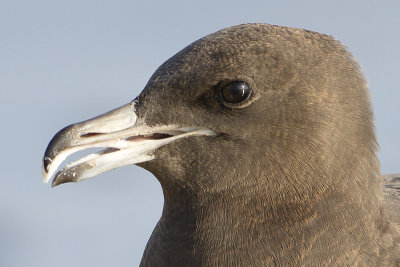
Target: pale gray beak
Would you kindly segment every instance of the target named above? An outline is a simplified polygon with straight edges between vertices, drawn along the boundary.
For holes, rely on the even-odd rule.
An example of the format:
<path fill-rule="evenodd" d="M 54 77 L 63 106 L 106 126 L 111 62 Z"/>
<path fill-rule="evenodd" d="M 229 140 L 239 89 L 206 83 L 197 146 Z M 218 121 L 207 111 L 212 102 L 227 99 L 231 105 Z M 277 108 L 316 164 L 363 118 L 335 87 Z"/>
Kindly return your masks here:
<path fill-rule="evenodd" d="M 76 152 L 89 148 L 106 148 L 99 152 L 88 155 L 63 167 L 56 173 L 51 186 L 56 186 L 63 183 L 72 182 L 76 182 L 87 179 L 107 171 L 124 166 L 143 162 L 155 159 L 154 151 L 158 148 L 181 138 L 192 136 L 204 135 L 209 136 L 217 134 L 213 130 L 197 128 L 191 128 L 173 125 L 163 125 L 155 127 L 150 127 L 145 124 L 145 121 L 139 121 L 135 109 L 136 101 L 132 102 L 121 107 L 89 120 L 67 126 L 56 134 L 50 142 L 45 152 L 43 159 L 43 182 L 48 183 L 48 182 L 64 160 L 70 155 Z"/>

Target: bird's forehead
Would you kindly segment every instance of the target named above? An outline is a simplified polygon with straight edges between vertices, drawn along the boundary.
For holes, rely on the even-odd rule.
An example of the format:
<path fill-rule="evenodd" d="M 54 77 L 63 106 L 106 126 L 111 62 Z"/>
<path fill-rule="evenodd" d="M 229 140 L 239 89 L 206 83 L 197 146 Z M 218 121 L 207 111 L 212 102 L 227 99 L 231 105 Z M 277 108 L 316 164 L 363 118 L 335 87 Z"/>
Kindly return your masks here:
<path fill-rule="evenodd" d="M 220 79 L 231 78 L 240 73 L 244 75 L 257 67 L 266 64 L 266 56 L 271 51 L 269 43 L 258 40 L 254 40 L 246 39 L 246 42 L 236 39 L 235 36 L 225 36 L 221 38 L 208 36 L 193 43 L 185 48 L 169 59 L 158 68 L 150 79 L 148 85 L 150 87 L 161 84 L 170 84 L 184 82 L 205 81 L 213 83 Z"/>
<path fill-rule="evenodd" d="M 195 79 L 214 76 L 216 74 L 222 74 L 227 76 L 239 72 L 254 71 L 254 69 L 265 70 L 266 65 L 275 70 L 277 61 L 282 66 L 290 64 L 293 58 L 298 56 L 292 51 L 298 52 L 308 48 L 316 45 L 306 40 L 312 40 L 317 43 L 326 41 L 326 36 L 298 29 L 273 26 L 271 25 L 250 24 L 231 27 L 206 36 L 194 42 L 183 49 L 169 59 L 158 68 L 150 80 L 149 85 L 159 82 L 167 82 L 182 77 L 187 81 L 191 78 Z"/>
<path fill-rule="evenodd" d="M 336 45 L 330 37 L 323 35 L 298 29 L 275 27 L 268 25 L 241 25 L 228 28 L 204 37 L 187 46 L 164 63 L 157 69 L 148 82 L 145 91 L 153 91 L 162 88 L 164 93 L 166 88 L 183 89 L 187 93 L 195 91 L 201 93 L 197 88 L 209 88 L 223 80 L 244 80 L 245 82 L 254 81 L 254 85 L 271 85 L 278 83 L 277 88 L 283 88 L 281 84 L 291 79 L 295 74 L 308 68 L 297 68 L 297 65 L 309 65 L 313 67 L 315 63 L 326 61 L 326 47 L 336 49 Z"/>
<path fill-rule="evenodd" d="M 267 45 L 260 42 L 250 41 L 245 44 L 236 42 L 233 40 L 224 40 L 224 42 L 215 40 L 200 40 L 199 42 L 190 45 L 168 60 L 158 69 L 158 72 L 164 72 L 173 71 L 183 73 L 198 73 L 200 70 L 207 75 L 210 72 L 220 71 L 222 69 L 233 68 L 237 68 L 248 62 L 255 64 L 262 61 L 262 54 L 267 52 Z"/>

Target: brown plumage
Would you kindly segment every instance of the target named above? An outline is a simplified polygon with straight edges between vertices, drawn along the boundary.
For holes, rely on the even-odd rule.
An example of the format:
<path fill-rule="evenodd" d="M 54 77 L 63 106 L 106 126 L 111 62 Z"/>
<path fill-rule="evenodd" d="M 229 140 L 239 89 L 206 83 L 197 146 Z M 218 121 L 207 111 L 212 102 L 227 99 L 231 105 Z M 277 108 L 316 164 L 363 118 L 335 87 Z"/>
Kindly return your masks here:
<path fill-rule="evenodd" d="M 135 110 L 139 121 L 152 129 L 165 125 L 210 129 L 217 134 L 193 136 L 177 140 L 154 149 L 153 159 L 136 163 L 154 174 L 161 183 L 165 200 L 163 213 L 146 247 L 141 266 L 341 266 L 400 266 L 399 205 L 398 181 L 394 179 L 385 186 L 385 197 L 381 185 L 382 180 L 376 155 L 377 146 L 367 85 L 359 66 L 348 51 L 340 43 L 330 36 L 300 29 L 261 24 L 245 24 L 231 27 L 207 36 L 193 43 L 168 60 L 154 73 L 143 91 L 135 101 Z M 221 96 L 221 90 L 234 81 L 245 82 L 251 89 L 250 96 L 238 104 L 227 103 Z M 49 146 L 46 157 L 52 159 L 61 145 L 62 132 Z M 56 184 L 75 180 L 66 174 L 64 178 L 55 177 Z"/>

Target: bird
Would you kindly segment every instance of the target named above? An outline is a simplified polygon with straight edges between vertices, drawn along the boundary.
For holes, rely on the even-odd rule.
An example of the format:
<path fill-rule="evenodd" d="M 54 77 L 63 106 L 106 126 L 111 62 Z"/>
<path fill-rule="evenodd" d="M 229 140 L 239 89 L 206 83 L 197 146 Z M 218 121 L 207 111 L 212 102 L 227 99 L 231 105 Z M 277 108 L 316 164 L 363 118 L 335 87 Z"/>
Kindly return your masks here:
<path fill-rule="evenodd" d="M 52 186 L 85 180 L 116 168 L 134 164 L 151 172 L 161 184 L 164 200 L 162 215 L 154 229 L 144 251 L 140 266 L 400 266 L 400 175 L 382 176 L 376 154 L 378 146 L 375 134 L 373 113 L 366 80 L 359 64 L 345 46 L 332 36 L 303 29 L 259 23 L 251 23 L 232 26 L 208 35 L 190 44 L 162 64 L 151 77 L 141 93 L 126 105 L 91 119 L 70 125 L 59 131 L 50 142 L 43 156 L 43 181 L 47 183 L 53 177 Z M 68 156 L 78 151 L 93 147 L 102 148 L 99 152 L 89 154 L 57 170 Z"/>

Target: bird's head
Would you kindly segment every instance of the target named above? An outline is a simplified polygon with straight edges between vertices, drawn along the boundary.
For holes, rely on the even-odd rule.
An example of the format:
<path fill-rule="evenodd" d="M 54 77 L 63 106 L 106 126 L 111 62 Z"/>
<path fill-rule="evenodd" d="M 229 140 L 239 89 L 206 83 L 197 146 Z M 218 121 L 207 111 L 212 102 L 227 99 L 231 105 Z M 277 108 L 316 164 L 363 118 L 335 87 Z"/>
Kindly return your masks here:
<path fill-rule="evenodd" d="M 321 192 L 335 183 L 341 184 L 342 170 L 351 165 L 358 169 L 364 158 L 374 158 L 375 142 L 371 110 L 365 81 L 356 62 L 341 44 L 329 36 L 303 30 L 269 25 L 248 24 L 231 27 L 207 36 L 191 44 L 168 60 L 157 69 L 140 95 L 129 104 L 89 120 L 68 126 L 56 134 L 47 148 L 44 157 L 44 182 L 49 181 L 55 172 L 53 186 L 68 182 L 77 182 L 125 165 L 135 164 L 143 167 L 155 174 L 163 186 L 164 193 L 188 191 L 207 194 L 232 190 L 243 187 L 260 188 L 279 197 L 303 197 Z M 67 156 L 77 151 L 92 147 L 101 147 L 105 149 L 67 165 L 56 173 L 58 167 Z M 309 177 L 320 176 L 318 181 L 310 181 Z"/>

